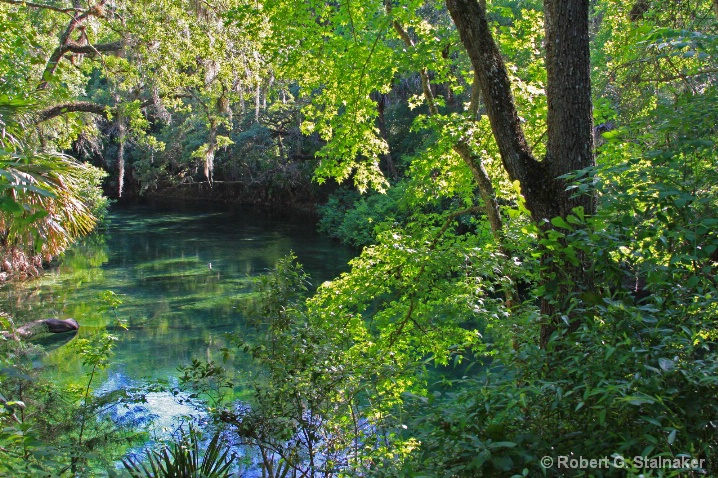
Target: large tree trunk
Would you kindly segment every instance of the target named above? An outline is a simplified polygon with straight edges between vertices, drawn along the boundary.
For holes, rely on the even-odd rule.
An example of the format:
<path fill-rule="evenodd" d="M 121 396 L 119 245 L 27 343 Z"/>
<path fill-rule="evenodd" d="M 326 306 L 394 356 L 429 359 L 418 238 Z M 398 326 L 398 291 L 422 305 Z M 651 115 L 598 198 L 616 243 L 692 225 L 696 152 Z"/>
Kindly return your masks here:
<path fill-rule="evenodd" d="M 565 182 L 556 178 L 569 172 L 595 165 L 590 73 L 589 26 L 589 0 L 544 0 L 545 18 L 547 85 L 546 89 L 548 105 L 547 122 L 547 173 L 556 197 L 546 197 L 538 203 L 543 210 L 541 216 L 548 219 L 558 216 L 566 218 L 574 208 L 581 207 L 585 214 L 594 214 L 595 202 L 592 195 L 575 196 L 566 190 Z M 559 321 L 561 307 L 556 306 L 558 298 L 568 298 L 574 293 L 592 287 L 591 275 L 586 269 L 590 266 L 588 258 L 579 256 L 579 265 L 564 264 L 561 272 L 554 262 L 544 266 L 545 281 L 554 280 L 554 300 L 542 299 L 541 310 L 545 321 L 541 327 L 540 345 L 546 346 Z M 570 324 L 571 329 L 578 327 L 579 323 L 573 320 Z M 558 280 L 562 273 L 567 275 L 569 280 Z"/>
<path fill-rule="evenodd" d="M 593 141 L 593 128 L 590 71 L 589 30 L 589 0 L 544 0 L 545 14 L 547 87 L 546 91 L 548 104 L 547 125 L 547 172 L 560 199 L 546 198 L 549 203 L 556 203 L 558 210 L 548 209 L 546 218 L 558 216 L 565 217 L 576 207 L 583 207 L 586 214 L 593 214 L 595 207 L 593 197 L 587 195 L 571 198 L 572 194 L 565 191 L 566 185 L 564 181 L 554 179 L 569 172 L 595 165 Z"/>
<path fill-rule="evenodd" d="M 486 17 L 485 5 L 474 0 L 446 0 L 447 6 L 475 70 L 494 136 L 498 146 L 503 164 L 511 180 L 518 180 L 528 208 L 534 221 L 544 230 L 551 227 L 550 219 L 558 216 L 566 217 L 574 207 L 581 206 L 586 214 L 592 214 L 595 208 L 592 196 L 573 197 L 572 193 L 566 190 L 566 183 L 558 177 L 572 171 L 594 165 L 590 81 L 588 18 L 589 0 L 545 0 L 546 53 L 548 114 L 548 137 L 546 158 L 540 161 L 535 158 L 526 140 L 512 94 L 510 82 L 500 51 L 491 33 Z M 561 315 L 551 300 L 543 298 L 541 308 L 546 320 L 541 329 L 541 345 L 545 346 Z M 567 271 L 572 283 L 564 294 L 591 284 L 581 265 Z M 556 271 L 548 267 L 542 280 L 547 284 Z"/>

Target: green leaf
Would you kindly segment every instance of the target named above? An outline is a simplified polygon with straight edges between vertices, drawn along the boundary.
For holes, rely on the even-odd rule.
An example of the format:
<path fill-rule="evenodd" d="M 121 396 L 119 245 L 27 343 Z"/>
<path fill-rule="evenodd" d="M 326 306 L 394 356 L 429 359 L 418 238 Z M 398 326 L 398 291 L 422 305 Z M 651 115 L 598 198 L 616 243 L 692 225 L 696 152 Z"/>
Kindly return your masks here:
<path fill-rule="evenodd" d="M 638 406 L 646 404 L 654 404 L 655 400 L 649 397 L 637 397 L 633 396 L 635 397 L 626 397 L 625 399 L 629 404 L 633 405 Z"/>
<path fill-rule="evenodd" d="M 558 227 L 569 230 L 573 230 L 573 227 L 565 221 L 562 217 L 558 216 L 551 219 L 551 223 L 556 227 Z"/>
<path fill-rule="evenodd" d="M 494 466 L 500 470 L 507 471 L 511 469 L 513 465 L 513 460 L 508 456 L 492 456 L 491 461 Z"/>
<path fill-rule="evenodd" d="M 487 444 L 488 449 L 503 448 L 512 448 L 516 446 L 517 444 L 513 442 L 503 441 L 501 442 L 494 442 Z"/>

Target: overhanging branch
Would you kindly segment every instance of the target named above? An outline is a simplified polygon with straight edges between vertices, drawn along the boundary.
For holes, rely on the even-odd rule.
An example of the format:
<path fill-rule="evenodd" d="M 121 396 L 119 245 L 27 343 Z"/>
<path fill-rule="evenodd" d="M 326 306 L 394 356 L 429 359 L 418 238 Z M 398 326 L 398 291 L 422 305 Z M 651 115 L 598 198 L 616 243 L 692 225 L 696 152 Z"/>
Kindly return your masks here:
<path fill-rule="evenodd" d="M 24 6 L 34 8 L 40 8 L 67 14 L 72 14 L 78 12 L 83 10 L 71 7 L 67 8 L 58 7 L 51 5 L 19 0 L 0 0 L 0 3 L 4 3 L 14 5 Z"/>
<path fill-rule="evenodd" d="M 61 59 L 68 50 L 64 50 L 69 45 L 75 43 L 71 40 L 71 36 L 77 29 L 81 27 L 87 18 L 92 16 L 96 17 L 100 17 L 104 16 L 103 9 L 108 0 L 100 0 L 97 4 L 84 11 L 75 9 L 70 10 L 72 17 L 67 27 L 60 37 L 59 45 L 49 57 L 42 75 L 41 81 L 37 89 L 42 90 L 46 89 L 52 76 L 53 76 Z M 15 0 L 0 0 L 6 2 Z"/>
<path fill-rule="evenodd" d="M 91 55 L 95 53 L 106 52 L 112 52 L 121 50 L 124 46 L 124 41 L 116 41 L 116 42 L 97 44 L 81 44 L 74 42 L 69 42 L 61 48 L 63 54 L 70 52 L 71 53 Z"/>
<path fill-rule="evenodd" d="M 90 102 L 78 101 L 76 102 L 62 103 L 42 110 L 37 116 L 35 123 L 36 124 L 49 120 L 58 116 L 72 112 L 84 112 L 99 115 L 106 119 L 109 117 L 108 112 L 109 108 L 108 106 Z"/>

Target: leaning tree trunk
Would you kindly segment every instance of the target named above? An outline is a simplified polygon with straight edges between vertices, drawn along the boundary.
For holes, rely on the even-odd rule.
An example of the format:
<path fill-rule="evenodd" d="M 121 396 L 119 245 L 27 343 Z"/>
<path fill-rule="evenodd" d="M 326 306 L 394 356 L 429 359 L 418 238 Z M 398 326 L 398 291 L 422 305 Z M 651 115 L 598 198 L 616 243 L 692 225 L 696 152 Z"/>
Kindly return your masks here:
<path fill-rule="evenodd" d="M 575 197 L 566 188 L 567 184 L 558 177 L 572 171 L 594 165 L 591 103 L 588 22 L 589 0 L 545 0 L 546 57 L 548 114 L 547 149 L 546 157 L 540 161 L 533 155 L 526 139 L 513 98 L 510 81 L 499 49 L 493 37 L 487 21 L 485 3 L 474 0 L 446 0 L 447 6 L 474 68 L 504 167 L 512 181 L 518 180 L 528 208 L 534 221 L 544 231 L 551 228 L 551 219 L 558 216 L 565 218 L 576 207 L 583 207 L 585 214 L 592 214 L 595 209 L 593 198 L 589 196 Z M 546 346 L 549 338 L 555 330 L 561 314 L 553 301 L 546 297 L 540 303 L 545 320 L 540 332 L 540 344 Z M 590 285 L 589 275 L 585 273 L 585 264 L 562 271 L 570 277 L 565 296 L 573 291 Z M 548 285 L 556 274 L 555 265 L 544 267 L 543 284 Z"/>

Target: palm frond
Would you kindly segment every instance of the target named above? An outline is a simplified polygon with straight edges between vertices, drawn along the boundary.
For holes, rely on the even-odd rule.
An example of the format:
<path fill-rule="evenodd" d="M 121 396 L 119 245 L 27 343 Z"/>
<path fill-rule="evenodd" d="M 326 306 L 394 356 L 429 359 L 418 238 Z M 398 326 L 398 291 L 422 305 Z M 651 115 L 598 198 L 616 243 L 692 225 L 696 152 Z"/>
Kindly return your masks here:
<path fill-rule="evenodd" d="M 0 148 L 7 150 L 15 150 L 23 145 L 23 140 L 29 127 L 33 123 L 34 113 L 36 108 L 36 104 L 33 100 L 21 98 L 12 98 L 5 95 L 0 95 Z"/>
<path fill-rule="evenodd" d="M 41 252 L 47 256 L 55 255 L 63 250 L 76 238 L 91 232 L 97 221 L 81 193 L 90 166 L 79 162 L 69 156 L 56 152 L 38 151 L 28 146 L 27 141 L 37 106 L 34 100 L 0 96 L 0 232 L 5 241 L 1 246 Z"/>
<path fill-rule="evenodd" d="M 165 445 L 160 451 L 150 451 L 144 461 L 131 457 L 122 458 L 122 464 L 133 478 L 168 478 L 172 477 L 193 478 L 224 478 L 230 476 L 230 469 L 235 458 L 230 446 L 221 437 L 220 431 L 214 434 L 203 454 L 200 450 L 200 438 L 194 428 L 190 428 L 188 433 L 183 433 L 176 441 L 169 445 Z"/>

